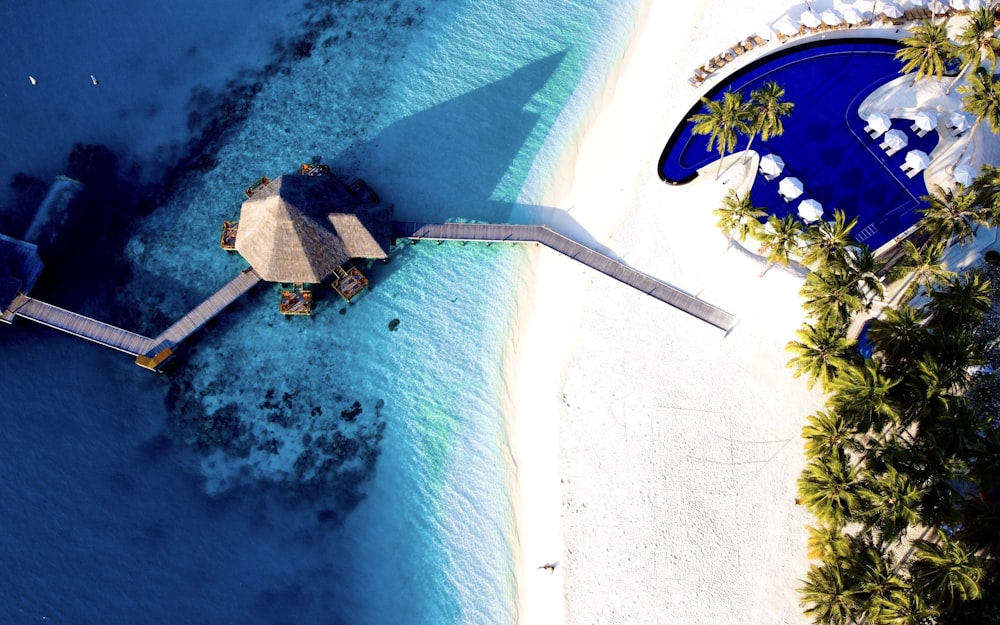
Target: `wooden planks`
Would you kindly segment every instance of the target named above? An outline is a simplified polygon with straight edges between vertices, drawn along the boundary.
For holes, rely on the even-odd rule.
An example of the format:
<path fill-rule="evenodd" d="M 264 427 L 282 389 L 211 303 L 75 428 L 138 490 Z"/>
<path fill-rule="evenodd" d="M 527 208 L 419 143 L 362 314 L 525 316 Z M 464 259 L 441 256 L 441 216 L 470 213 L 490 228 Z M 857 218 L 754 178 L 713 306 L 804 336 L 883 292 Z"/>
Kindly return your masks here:
<path fill-rule="evenodd" d="M 53 305 L 20 294 L 11 307 L 13 314 L 47 326 L 147 360 L 165 353 L 169 354 L 174 346 L 182 341 L 222 310 L 259 282 L 261 278 L 252 268 L 248 268 L 154 339 L 149 338 Z"/>
<path fill-rule="evenodd" d="M 432 224 L 416 222 L 399 222 L 393 221 L 393 236 L 398 238 L 492 242 L 537 242 L 578 261 L 597 271 L 622 282 L 716 327 L 728 332 L 733 326 L 735 318 L 732 314 L 649 275 L 636 270 L 553 231 L 545 226 L 529 225 L 465 223 Z"/>
<path fill-rule="evenodd" d="M 135 356 L 145 354 L 155 346 L 154 342 L 146 337 L 44 302 L 22 295 L 14 310 L 14 314 L 47 326 Z"/>
<path fill-rule="evenodd" d="M 153 340 L 153 348 L 173 347 L 188 337 L 213 317 L 259 282 L 261 278 L 252 267 L 245 270 L 232 280 L 172 325 L 165 331 Z"/>

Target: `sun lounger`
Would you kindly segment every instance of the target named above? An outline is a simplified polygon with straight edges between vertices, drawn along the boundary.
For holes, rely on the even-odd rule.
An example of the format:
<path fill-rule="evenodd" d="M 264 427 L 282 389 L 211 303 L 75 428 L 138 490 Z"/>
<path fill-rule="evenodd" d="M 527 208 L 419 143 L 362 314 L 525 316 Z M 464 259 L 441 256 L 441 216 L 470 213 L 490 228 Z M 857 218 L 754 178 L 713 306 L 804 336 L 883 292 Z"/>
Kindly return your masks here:
<path fill-rule="evenodd" d="M 900 148 L 896 148 L 890 147 L 883 143 L 882 146 L 888 156 L 890 157 L 892 156 L 899 151 Z"/>
<path fill-rule="evenodd" d="M 963 136 L 967 130 L 968 129 L 963 129 L 961 130 L 957 128 L 952 128 L 950 133 L 952 137 L 953 137 L 957 138 Z"/>
<path fill-rule="evenodd" d="M 914 177 L 922 171 L 922 169 L 919 169 L 913 168 L 908 172 L 906 174 L 909 178 L 913 178 Z"/>
<path fill-rule="evenodd" d="M 736 44 L 732 49 L 732 51 L 737 55 L 735 56 L 740 56 L 744 54 L 746 50 L 740 44 Z"/>
<path fill-rule="evenodd" d="M 724 57 L 728 63 L 735 59 L 735 55 L 733 51 L 734 50 L 729 49 L 724 52 Z"/>
<path fill-rule="evenodd" d="M 755 33 L 752 37 L 752 38 L 754 42 L 757 46 L 761 47 L 766 45 L 767 41 L 763 39 L 763 38 L 756 34 Z"/>
<path fill-rule="evenodd" d="M 929 129 L 925 129 L 919 128 L 917 129 L 916 129 L 915 133 L 917 137 L 922 138 L 926 136 L 930 131 Z"/>

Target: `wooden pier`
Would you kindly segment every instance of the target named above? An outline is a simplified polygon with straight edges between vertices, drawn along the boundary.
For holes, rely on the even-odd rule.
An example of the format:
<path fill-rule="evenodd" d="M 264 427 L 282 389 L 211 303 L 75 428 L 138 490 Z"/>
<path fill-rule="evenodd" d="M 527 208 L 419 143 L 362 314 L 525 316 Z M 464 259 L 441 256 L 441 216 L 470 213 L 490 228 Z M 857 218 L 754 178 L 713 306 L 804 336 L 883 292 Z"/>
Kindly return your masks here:
<path fill-rule="evenodd" d="M 638 271 L 553 231 L 546 226 L 530 225 L 463 223 L 432 224 L 417 222 L 405 222 L 393 221 L 393 236 L 397 238 L 468 241 L 473 242 L 506 242 L 519 243 L 536 242 L 584 264 L 593 269 L 628 285 L 695 317 L 727 332 L 734 326 L 734 315 L 647 274 Z"/>
<path fill-rule="evenodd" d="M 59 307 L 20 294 L 11 307 L 14 315 L 31 320 L 54 329 L 118 350 L 133 356 L 143 355 L 155 348 L 156 343 L 152 339 Z"/>
<path fill-rule="evenodd" d="M 197 330 L 213 317 L 259 282 L 261 278 L 252 268 L 248 268 L 172 325 L 160 335 L 152 339 L 77 313 L 19 294 L 10 307 L 14 317 L 21 317 L 128 354 L 136 358 L 136 363 L 143 367 L 155 370 L 172 355 L 174 347 Z"/>
<path fill-rule="evenodd" d="M 261 278 L 252 267 L 244 270 L 232 280 L 189 312 L 154 339 L 156 348 L 173 347 L 180 343 L 259 282 Z"/>

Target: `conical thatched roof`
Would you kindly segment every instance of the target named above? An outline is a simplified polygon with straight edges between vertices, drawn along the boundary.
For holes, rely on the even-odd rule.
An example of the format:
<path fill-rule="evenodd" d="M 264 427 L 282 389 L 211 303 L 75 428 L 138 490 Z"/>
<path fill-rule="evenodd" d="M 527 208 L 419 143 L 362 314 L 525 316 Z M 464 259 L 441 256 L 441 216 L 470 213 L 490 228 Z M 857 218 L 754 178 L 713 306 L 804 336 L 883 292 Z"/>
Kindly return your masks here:
<path fill-rule="evenodd" d="M 276 282 L 296 282 L 319 283 L 352 258 L 386 258 L 391 228 L 391 206 L 361 204 L 334 176 L 285 175 L 269 182 L 242 205 L 235 248 L 265 280 Z"/>

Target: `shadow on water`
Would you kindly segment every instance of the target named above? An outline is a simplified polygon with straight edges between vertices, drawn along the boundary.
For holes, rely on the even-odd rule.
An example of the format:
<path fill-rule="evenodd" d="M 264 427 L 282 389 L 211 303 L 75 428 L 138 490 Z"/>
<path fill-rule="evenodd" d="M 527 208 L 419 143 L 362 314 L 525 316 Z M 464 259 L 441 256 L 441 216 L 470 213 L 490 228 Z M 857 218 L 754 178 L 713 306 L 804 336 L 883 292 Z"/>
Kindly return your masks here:
<path fill-rule="evenodd" d="M 512 169 L 512 165 L 540 120 L 540 115 L 530 110 L 531 100 L 553 77 L 566 55 L 559 52 L 523 66 L 506 77 L 411 115 L 392 124 L 359 149 L 363 156 L 361 166 L 365 179 L 384 194 L 386 189 L 406 189 L 406 197 L 394 198 L 396 220 L 441 221 L 455 219 L 504 222 L 509 218 L 513 203 L 496 197 L 498 187 Z M 511 186 L 520 188 L 521 180 Z"/>

